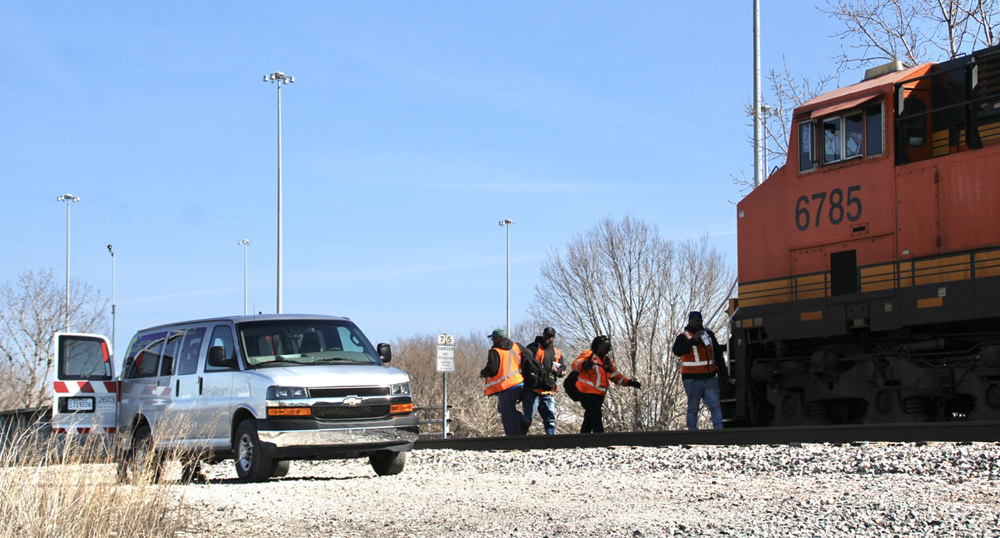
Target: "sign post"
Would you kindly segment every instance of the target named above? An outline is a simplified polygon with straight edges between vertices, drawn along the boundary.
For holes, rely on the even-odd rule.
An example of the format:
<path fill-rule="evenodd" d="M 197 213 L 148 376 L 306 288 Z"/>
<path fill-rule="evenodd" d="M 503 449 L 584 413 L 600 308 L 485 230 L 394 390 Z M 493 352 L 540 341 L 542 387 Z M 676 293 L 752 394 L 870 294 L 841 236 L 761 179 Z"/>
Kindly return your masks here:
<path fill-rule="evenodd" d="M 455 353 L 454 336 L 449 334 L 441 334 L 437 336 L 437 371 L 442 372 L 443 380 L 442 423 L 442 438 L 447 439 L 448 435 L 448 423 L 447 388 L 447 373 L 455 371 Z"/>

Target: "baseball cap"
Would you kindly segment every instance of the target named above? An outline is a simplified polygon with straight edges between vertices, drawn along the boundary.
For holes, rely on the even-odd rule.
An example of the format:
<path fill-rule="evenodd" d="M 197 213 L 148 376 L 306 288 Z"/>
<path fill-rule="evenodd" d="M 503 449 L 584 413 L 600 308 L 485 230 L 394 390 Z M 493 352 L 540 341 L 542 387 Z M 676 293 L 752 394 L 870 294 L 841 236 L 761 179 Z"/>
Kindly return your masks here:
<path fill-rule="evenodd" d="M 505 338 L 506 334 L 504 330 L 496 327 L 488 337 L 489 338 Z"/>
<path fill-rule="evenodd" d="M 555 329 L 551 327 L 546 327 L 543 329 L 542 336 L 545 338 L 553 337 L 557 334 L 556 333 Z"/>
<path fill-rule="evenodd" d="M 702 319 L 702 314 L 698 311 L 691 311 L 689 314 L 689 320 L 696 319 Z"/>

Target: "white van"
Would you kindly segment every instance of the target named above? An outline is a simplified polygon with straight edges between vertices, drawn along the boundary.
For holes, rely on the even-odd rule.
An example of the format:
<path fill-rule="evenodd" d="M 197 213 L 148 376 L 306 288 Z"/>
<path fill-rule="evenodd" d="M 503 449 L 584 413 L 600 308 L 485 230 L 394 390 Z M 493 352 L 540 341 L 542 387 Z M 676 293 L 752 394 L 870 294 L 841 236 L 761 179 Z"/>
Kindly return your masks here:
<path fill-rule="evenodd" d="M 55 340 L 57 363 L 53 400 L 53 429 L 56 434 L 122 434 L 123 459 L 151 450 L 184 449 L 205 454 L 211 462 L 232 458 L 240 481 L 255 482 L 287 474 L 290 460 L 368 457 L 377 475 L 399 474 L 419 433 L 407 373 L 384 365 L 392 359 L 388 343 L 373 347 L 358 327 L 348 318 L 286 314 L 207 319 L 164 325 L 139 331 L 129 343 L 120 373 L 115 375 L 108 339 L 101 335 L 58 333 Z"/>

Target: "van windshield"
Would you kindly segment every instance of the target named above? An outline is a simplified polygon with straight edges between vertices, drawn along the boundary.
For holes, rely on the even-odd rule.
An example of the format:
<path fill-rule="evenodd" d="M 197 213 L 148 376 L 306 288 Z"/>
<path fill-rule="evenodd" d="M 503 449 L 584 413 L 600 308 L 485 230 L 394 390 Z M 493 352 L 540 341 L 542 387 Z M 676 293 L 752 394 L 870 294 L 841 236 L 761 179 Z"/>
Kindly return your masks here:
<path fill-rule="evenodd" d="M 321 364 L 382 364 L 375 350 L 357 326 L 347 320 L 278 320 L 245 322 L 237 325 L 248 365 L 252 367 L 271 365 L 287 366 Z"/>

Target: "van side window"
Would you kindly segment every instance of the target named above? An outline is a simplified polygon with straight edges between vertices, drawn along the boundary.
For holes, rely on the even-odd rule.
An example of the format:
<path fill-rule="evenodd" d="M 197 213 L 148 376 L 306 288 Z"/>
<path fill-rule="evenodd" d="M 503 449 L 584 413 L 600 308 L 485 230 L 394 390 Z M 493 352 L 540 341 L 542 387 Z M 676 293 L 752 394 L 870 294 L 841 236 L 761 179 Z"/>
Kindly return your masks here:
<path fill-rule="evenodd" d="M 177 375 L 187 375 L 196 373 L 203 341 L 205 336 L 206 331 L 206 327 L 195 327 L 187 330 L 183 342 L 178 360 Z"/>
<path fill-rule="evenodd" d="M 168 337 L 162 360 L 160 374 L 162 376 L 170 376 L 174 374 L 175 362 L 184 332 L 183 330 L 173 330 Z"/>
<path fill-rule="evenodd" d="M 236 353 L 232 329 L 226 325 L 220 325 L 215 328 L 210 339 L 210 348 L 220 346 L 225 348 L 227 357 L 235 361 L 236 357 Z M 228 371 L 228 368 L 211 367 L 206 360 L 205 369 L 206 372 L 213 371 Z"/>
<path fill-rule="evenodd" d="M 138 337 L 132 342 L 125 361 L 130 366 L 125 377 L 129 379 L 136 378 L 153 377 L 157 375 L 160 357 L 167 334 L 165 330 L 161 332 L 149 333 Z"/>

